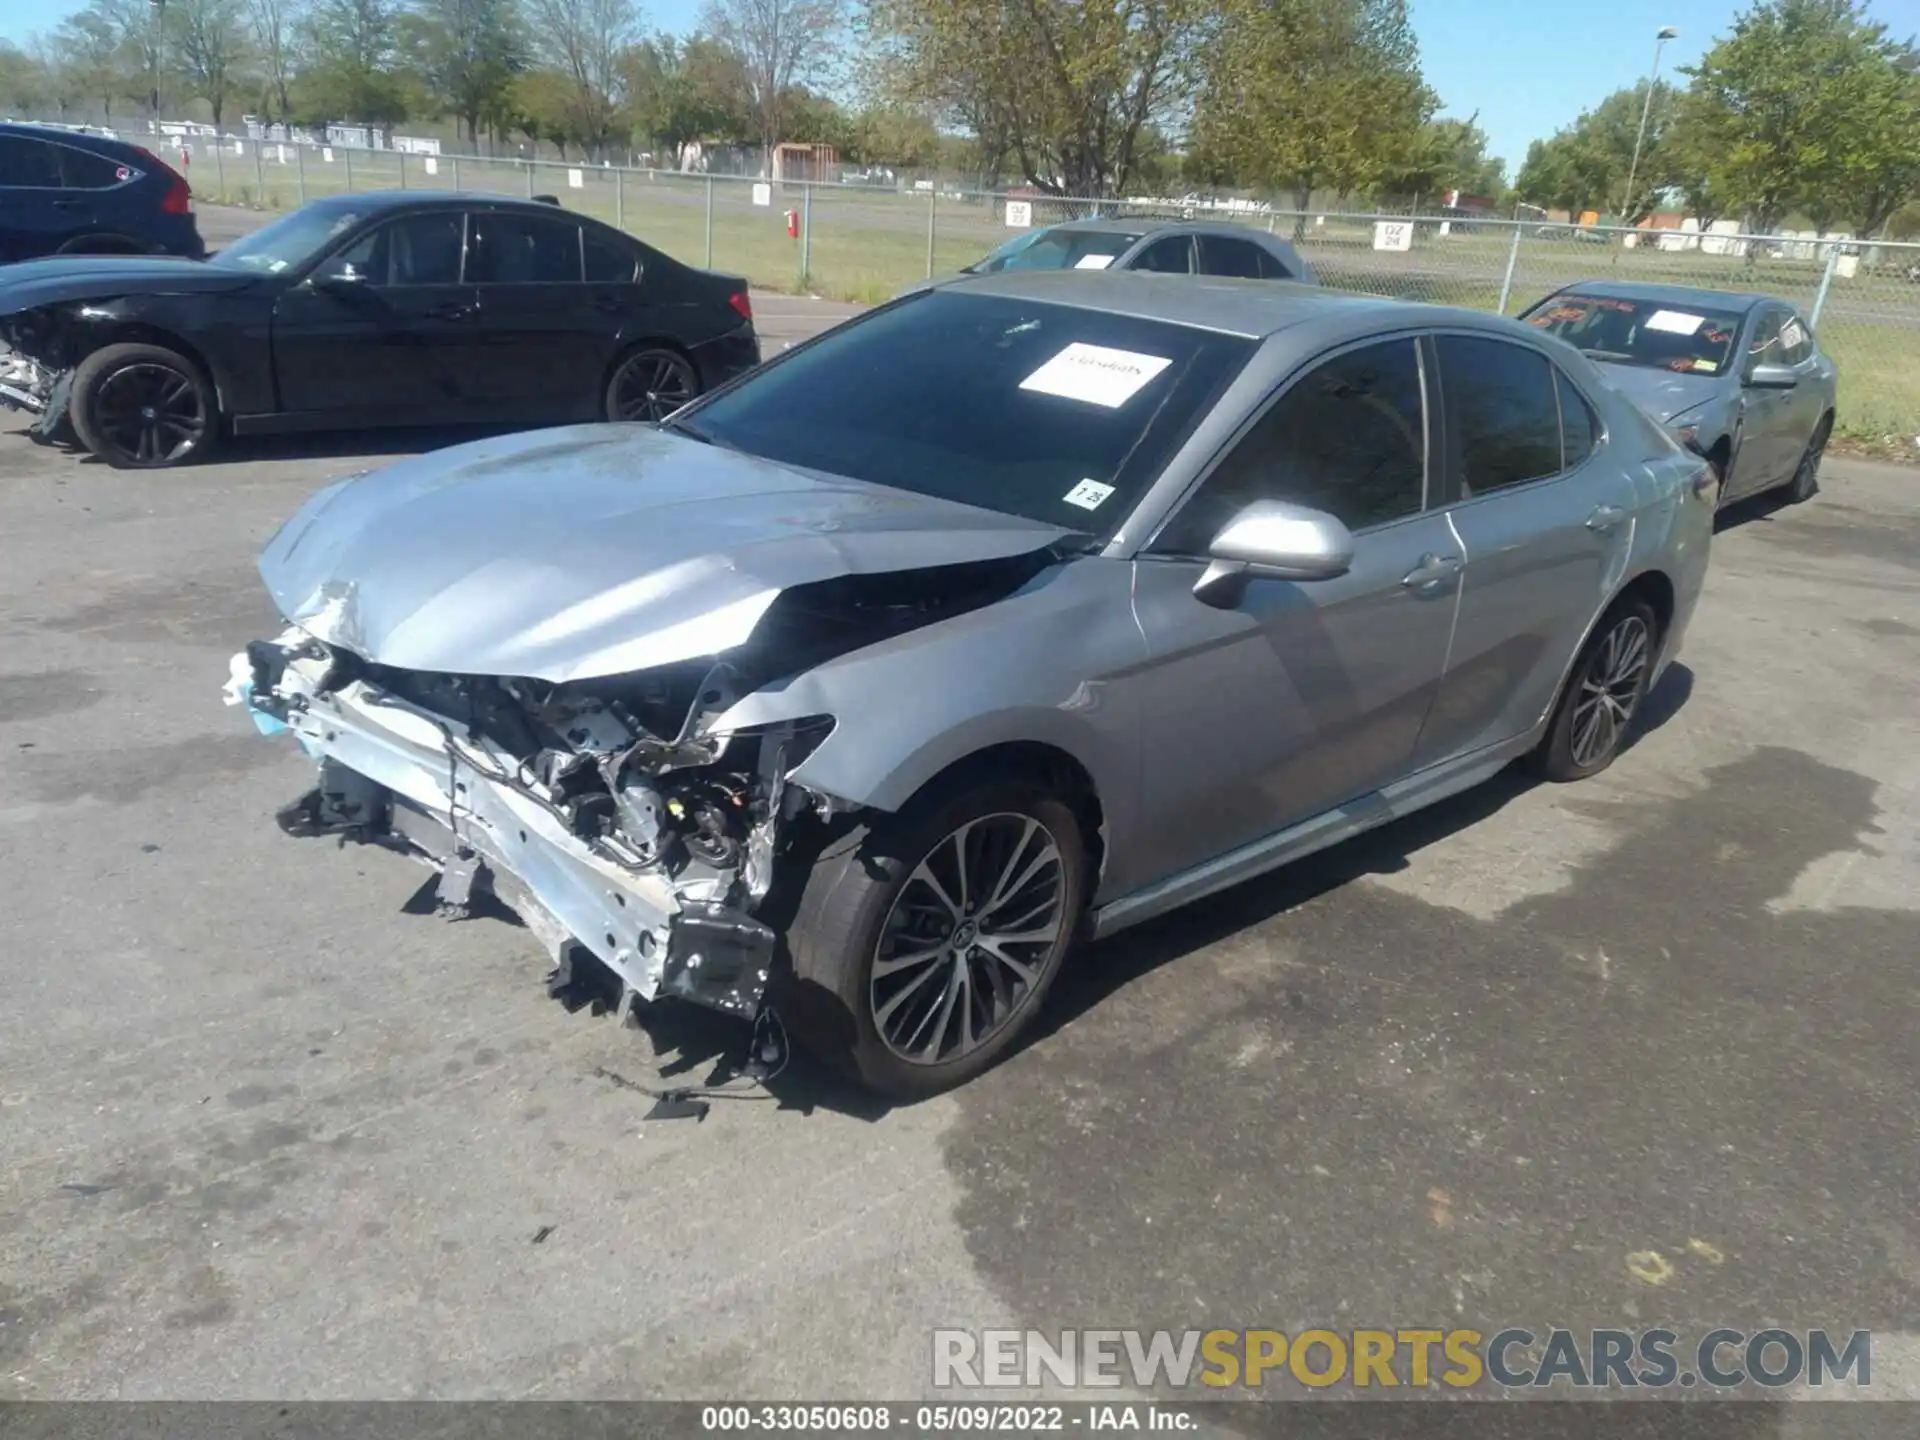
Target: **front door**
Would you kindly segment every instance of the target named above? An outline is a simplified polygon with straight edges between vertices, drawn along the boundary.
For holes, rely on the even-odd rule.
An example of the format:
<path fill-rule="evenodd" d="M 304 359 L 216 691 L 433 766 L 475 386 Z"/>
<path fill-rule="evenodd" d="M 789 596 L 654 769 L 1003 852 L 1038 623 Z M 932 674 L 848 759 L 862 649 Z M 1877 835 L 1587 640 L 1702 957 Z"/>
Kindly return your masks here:
<path fill-rule="evenodd" d="M 1150 655 L 1143 696 L 1143 798 L 1165 874 L 1171 874 L 1384 787 L 1407 772 L 1445 668 L 1462 560 L 1445 516 L 1426 510 L 1428 413 L 1416 340 L 1408 337 L 1347 350 L 1320 361 L 1290 386 L 1223 459 L 1136 562 L 1136 609 Z M 1255 576 L 1232 608 L 1212 606 L 1193 595 L 1209 542 L 1246 504 L 1263 499 L 1289 500 L 1334 514 L 1356 532 L 1355 564 L 1343 577 L 1304 583 Z M 1179 756 L 1178 765 L 1156 766 L 1155 755 Z"/>
<path fill-rule="evenodd" d="M 1747 386 L 1743 390 L 1740 440 L 1724 499 L 1728 500 L 1765 490 L 1788 479 L 1799 457 L 1794 437 L 1795 394 L 1793 390 Z M 1782 333 L 1790 313 L 1777 305 L 1764 305 L 1755 314 L 1742 361 L 1741 377 L 1744 382 L 1758 364 L 1787 364 L 1787 337 Z"/>
<path fill-rule="evenodd" d="M 465 217 L 460 211 L 438 210 L 396 218 L 365 232 L 322 262 L 306 280 L 289 288 L 277 302 L 273 324 L 273 353 L 280 408 L 289 413 L 338 414 L 342 423 L 427 423 L 487 417 L 472 405 L 465 383 L 479 327 L 474 288 L 461 280 Z"/>
<path fill-rule="evenodd" d="M 1637 496 L 1629 478 L 1598 459 L 1599 422 L 1578 389 L 1537 349 L 1488 336 L 1444 334 L 1435 339 L 1447 434 L 1449 519 L 1462 547 L 1466 568 L 1447 674 L 1419 749 L 1422 768 L 1527 733 L 1551 705 L 1563 676 L 1593 619 L 1620 583 L 1631 548 Z"/>

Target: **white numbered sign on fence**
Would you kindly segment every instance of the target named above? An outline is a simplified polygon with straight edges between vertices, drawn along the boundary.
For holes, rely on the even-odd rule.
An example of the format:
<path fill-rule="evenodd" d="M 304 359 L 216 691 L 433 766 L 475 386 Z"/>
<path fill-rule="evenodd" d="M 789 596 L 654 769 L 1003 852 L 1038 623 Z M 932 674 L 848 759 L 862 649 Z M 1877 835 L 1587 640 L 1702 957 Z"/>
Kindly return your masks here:
<path fill-rule="evenodd" d="M 752 205 L 763 207 L 770 206 L 772 193 L 770 183 L 755 183 L 752 188 Z"/>
<path fill-rule="evenodd" d="M 568 170 L 568 183 L 570 188 L 583 188 L 585 183 L 582 169 L 573 168 Z"/>
<path fill-rule="evenodd" d="M 1403 221 L 1378 221 L 1374 228 L 1373 248 L 1378 251 L 1410 251 L 1413 235 L 1413 224 Z"/>
<path fill-rule="evenodd" d="M 424 158 L 425 173 L 429 175 L 437 175 L 438 171 L 437 157 L 429 155 Z"/>
<path fill-rule="evenodd" d="M 1030 228 L 1032 224 L 1032 207 L 1030 201 L 1020 200 L 1008 200 L 1005 205 L 1005 225 L 1010 228 Z"/>
<path fill-rule="evenodd" d="M 334 159 L 333 151 L 331 147 L 323 147 L 322 152 L 322 158 L 325 163 L 333 163 Z"/>

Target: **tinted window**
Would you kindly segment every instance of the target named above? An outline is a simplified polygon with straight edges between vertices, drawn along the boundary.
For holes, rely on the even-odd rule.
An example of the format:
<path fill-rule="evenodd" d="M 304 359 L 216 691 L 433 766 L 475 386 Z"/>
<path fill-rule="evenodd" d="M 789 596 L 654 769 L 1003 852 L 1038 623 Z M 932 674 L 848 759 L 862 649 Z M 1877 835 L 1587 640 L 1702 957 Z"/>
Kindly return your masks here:
<path fill-rule="evenodd" d="M 1104 268 L 1141 238 L 1138 233 L 1056 229 L 1043 229 L 1018 236 L 1004 243 L 970 268 L 976 273 L 996 273 L 1006 270 L 1085 268 Z"/>
<path fill-rule="evenodd" d="M 1192 273 L 1192 247 L 1190 237 L 1178 236 L 1159 240 L 1150 245 L 1132 263 L 1132 269 L 1162 273 Z"/>
<path fill-rule="evenodd" d="M 1489 338 L 1446 335 L 1437 337 L 1449 443 L 1457 460 L 1463 496 L 1471 496 L 1557 473 L 1561 467 L 1561 432 L 1552 368 L 1545 357 L 1520 346 Z"/>
<path fill-rule="evenodd" d="M 1523 316 L 1527 322 L 1575 346 L 1595 361 L 1708 374 L 1726 371 L 1740 318 L 1731 312 L 1680 305 L 1670 301 L 1570 293 L 1551 297 Z"/>
<path fill-rule="evenodd" d="M 1202 268 L 1205 274 L 1234 278 L 1262 278 L 1261 253 L 1259 247 L 1248 241 L 1230 238 L 1202 237 L 1201 242 Z"/>
<path fill-rule="evenodd" d="M 67 188 L 106 189 L 132 178 L 133 170 L 119 162 L 93 153 L 65 146 L 58 147 L 64 182 Z"/>
<path fill-rule="evenodd" d="M 45 141 L 19 136 L 0 136 L 0 186 L 42 188 L 58 188 L 62 185 L 56 148 Z"/>
<path fill-rule="evenodd" d="M 582 277 L 580 228 L 576 223 L 540 216 L 514 214 L 486 214 L 474 216 L 475 239 L 474 260 L 469 266 L 468 279 L 482 284 L 577 283 Z"/>
<path fill-rule="evenodd" d="M 1785 363 L 1785 348 L 1781 333 L 1783 316 L 1778 310 L 1767 309 L 1756 318 L 1754 330 L 1748 342 L 1747 355 L 1748 365 Z"/>
<path fill-rule="evenodd" d="M 403 218 L 377 227 L 322 264 L 319 273 L 359 279 L 376 288 L 457 284 L 460 280 L 464 218 L 457 212 L 436 212 Z"/>
<path fill-rule="evenodd" d="M 1409 339 L 1364 347 L 1326 361 L 1290 387 L 1214 470 L 1197 493 L 1180 509 L 1154 549 L 1187 554 L 1202 554 L 1221 529 L 1249 504 L 1262 499 L 1288 501 L 1331 513 L 1355 530 L 1418 512 L 1423 504 L 1426 446 L 1420 371 L 1415 343 Z"/>
<path fill-rule="evenodd" d="M 1590 407 L 1574 386 L 1556 369 L 1554 373 L 1559 395 L 1562 435 L 1562 468 L 1571 469 L 1584 461 L 1597 444 L 1598 425 Z"/>
<path fill-rule="evenodd" d="M 1244 338 L 1096 311 L 939 290 L 923 294 L 843 325 L 685 414 L 673 427 L 769 459 L 1032 518 L 1099 535 L 1110 535 L 1254 347 Z"/>
<path fill-rule="evenodd" d="M 636 279 L 636 254 L 632 247 L 614 237 L 603 235 L 588 227 L 582 227 L 585 280 L 592 283 L 615 284 L 630 283 Z"/>
<path fill-rule="evenodd" d="M 1255 247 L 1258 251 L 1262 279 L 1291 280 L 1297 278 L 1296 273 L 1271 252 L 1263 247 Z"/>

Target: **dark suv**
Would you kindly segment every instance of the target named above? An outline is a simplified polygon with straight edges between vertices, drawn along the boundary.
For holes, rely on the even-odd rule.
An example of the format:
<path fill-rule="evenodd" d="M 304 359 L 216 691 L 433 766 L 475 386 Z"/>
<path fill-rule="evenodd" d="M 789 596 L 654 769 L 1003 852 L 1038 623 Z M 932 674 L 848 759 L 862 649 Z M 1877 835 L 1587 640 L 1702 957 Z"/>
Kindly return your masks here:
<path fill-rule="evenodd" d="M 206 253 L 192 210 L 191 193 L 184 176 L 146 148 L 118 139 L 58 127 L 19 123 L 0 123 L 0 263 L 60 254 L 170 254 L 199 259 Z"/>

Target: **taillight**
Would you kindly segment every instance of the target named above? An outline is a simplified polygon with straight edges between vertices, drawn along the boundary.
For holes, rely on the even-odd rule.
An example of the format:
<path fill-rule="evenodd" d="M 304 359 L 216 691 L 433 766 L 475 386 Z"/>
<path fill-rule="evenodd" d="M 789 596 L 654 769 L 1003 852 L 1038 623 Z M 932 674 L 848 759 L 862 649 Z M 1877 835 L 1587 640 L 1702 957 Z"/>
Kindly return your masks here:
<path fill-rule="evenodd" d="M 749 294 L 743 290 L 730 294 L 729 299 L 729 304 L 746 322 L 753 322 L 753 313 Z"/>
<path fill-rule="evenodd" d="M 163 213 L 177 215 L 192 213 L 191 190 L 185 178 L 157 155 L 144 147 L 135 146 L 138 150 L 150 160 L 155 168 L 169 180 L 168 188 L 161 201 L 160 208 Z"/>

